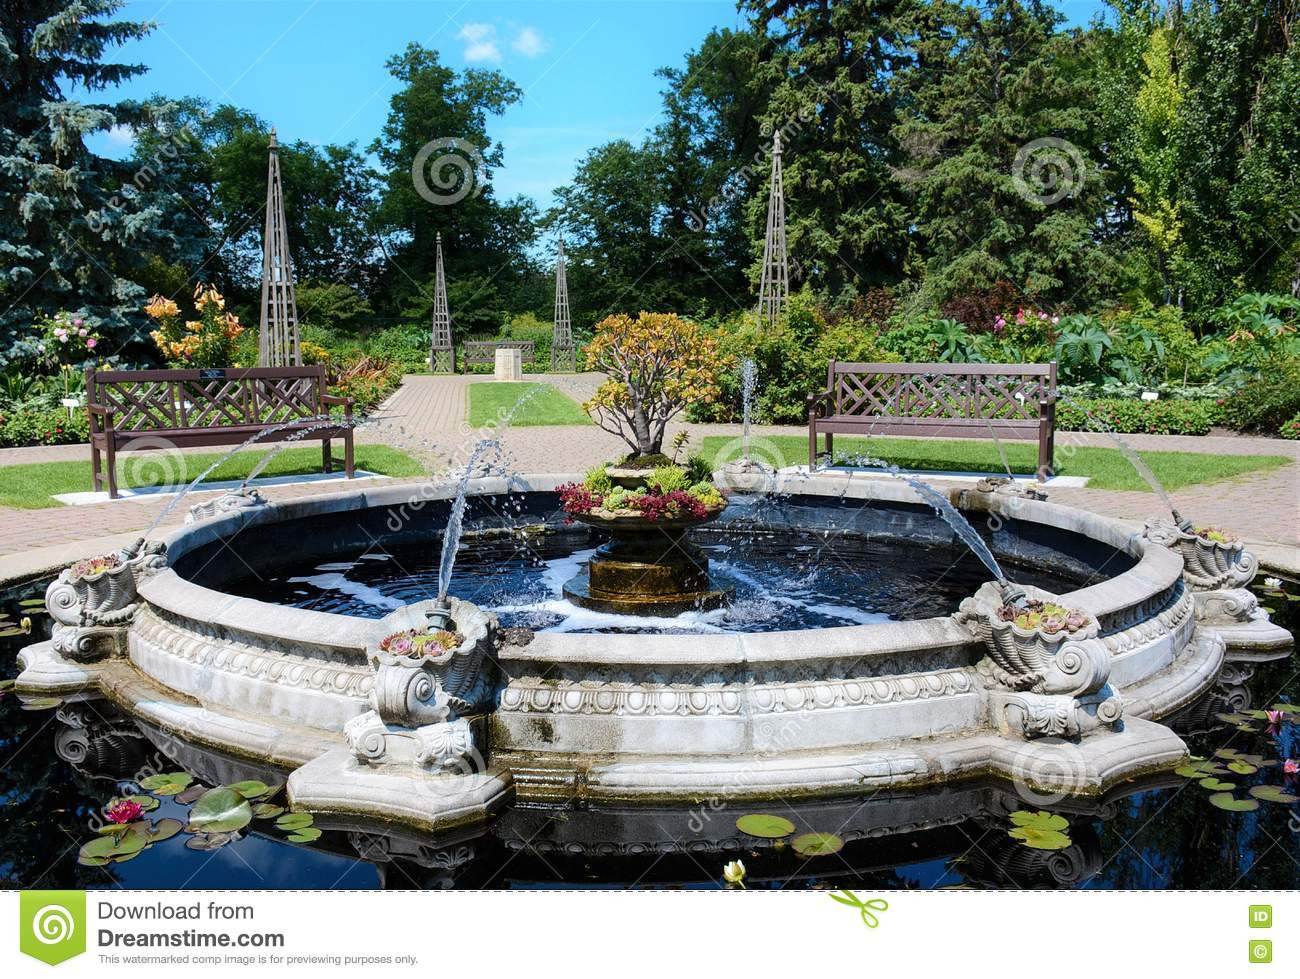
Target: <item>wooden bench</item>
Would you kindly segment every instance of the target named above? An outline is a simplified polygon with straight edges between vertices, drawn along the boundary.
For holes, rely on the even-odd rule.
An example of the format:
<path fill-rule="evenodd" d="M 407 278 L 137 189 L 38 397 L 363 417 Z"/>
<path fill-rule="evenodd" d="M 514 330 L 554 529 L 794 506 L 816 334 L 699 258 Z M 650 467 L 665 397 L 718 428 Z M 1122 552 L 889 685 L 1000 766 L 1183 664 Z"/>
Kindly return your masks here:
<path fill-rule="evenodd" d="M 482 365 L 494 365 L 496 349 L 519 349 L 524 365 L 532 364 L 535 359 L 535 343 L 530 340 L 503 340 L 468 341 L 464 342 L 464 361 L 467 366 Z"/>
<path fill-rule="evenodd" d="M 125 371 L 87 369 L 86 374 L 87 405 L 94 491 L 100 491 L 106 473 L 111 498 L 117 498 L 116 455 L 119 451 L 240 444 L 262 432 L 258 443 L 305 438 L 303 431 L 326 420 L 332 406 L 343 406 L 342 422 L 310 432 L 309 439 L 322 441 L 324 472 L 332 471 L 331 439 L 343 439 L 346 478 L 354 477 L 352 398 L 329 396 L 325 366 L 233 369 L 180 369 Z"/>
<path fill-rule="evenodd" d="M 834 434 L 940 436 L 970 438 L 1003 438 L 1039 441 L 1037 476 L 1042 482 L 1053 467 L 1057 363 L 1037 364 L 852 363 L 829 362 L 826 390 L 808 397 L 809 469 L 817 467 L 817 434 L 825 435 L 826 453 L 833 460 Z"/>

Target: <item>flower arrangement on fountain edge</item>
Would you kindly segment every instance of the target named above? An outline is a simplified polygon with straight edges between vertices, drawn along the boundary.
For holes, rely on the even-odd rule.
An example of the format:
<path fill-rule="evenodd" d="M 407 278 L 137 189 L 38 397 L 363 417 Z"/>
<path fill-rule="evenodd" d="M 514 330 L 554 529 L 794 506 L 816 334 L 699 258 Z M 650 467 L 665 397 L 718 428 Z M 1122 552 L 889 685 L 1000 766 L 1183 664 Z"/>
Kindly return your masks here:
<path fill-rule="evenodd" d="M 1078 632 L 1086 628 L 1092 620 L 1086 613 L 1054 603 L 1031 598 L 1023 606 L 1001 605 L 996 609 L 998 621 L 1007 622 L 1026 632 L 1040 632 L 1047 635 Z"/>
<path fill-rule="evenodd" d="M 1239 539 L 1235 534 L 1222 528 L 1213 526 L 1195 526 L 1192 531 L 1194 535 L 1208 542 L 1231 546 L 1236 544 Z"/>
<path fill-rule="evenodd" d="M 122 558 L 118 554 L 112 553 L 81 560 L 70 566 L 68 578 L 72 581 L 82 581 L 96 577 L 104 572 L 114 570 L 123 566 Z"/>
<path fill-rule="evenodd" d="M 616 485 L 605 467 L 596 467 L 588 472 L 583 484 L 566 484 L 557 489 L 564 510 L 570 517 L 581 514 L 601 514 L 616 518 L 620 513 L 635 514 L 652 521 L 668 518 L 686 517 L 702 519 L 725 508 L 726 500 L 720 490 L 709 481 L 707 467 L 693 461 L 689 468 L 671 464 L 657 467 L 644 476 L 644 485 L 636 490 Z"/>
<path fill-rule="evenodd" d="M 383 638 L 378 645 L 379 650 L 395 656 L 406 656 L 416 660 L 428 655 L 436 656 L 460 646 L 465 638 L 458 633 L 444 629 L 429 630 L 409 629 L 391 634 Z"/>

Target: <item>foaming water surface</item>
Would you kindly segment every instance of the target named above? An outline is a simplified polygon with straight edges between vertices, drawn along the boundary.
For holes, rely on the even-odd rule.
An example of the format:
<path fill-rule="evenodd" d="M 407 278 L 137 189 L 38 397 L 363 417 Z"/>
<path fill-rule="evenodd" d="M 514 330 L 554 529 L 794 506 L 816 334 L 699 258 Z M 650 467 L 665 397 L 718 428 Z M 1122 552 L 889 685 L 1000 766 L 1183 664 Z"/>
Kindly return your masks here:
<path fill-rule="evenodd" d="M 449 593 L 497 613 L 503 625 L 559 632 L 653 632 L 700 633 L 762 632 L 855 625 L 948 614 L 990 577 L 980 561 L 923 507 L 786 502 L 775 506 L 739 499 L 728 510 L 727 518 L 697 530 L 692 537 L 708 557 L 714 585 L 735 589 L 732 599 L 722 608 L 663 617 L 619 615 L 578 608 L 563 597 L 562 585 L 580 571 L 603 540 L 598 534 L 565 522 L 550 499 L 477 500 L 478 513 L 468 513 Z M 426 527 L 384 531 L 363 512 L 337 515 L 332 528 L 318 528 L 311 537 L 295 533 L 294 521 L 259 529 L 255 540 L 237 539 L 245 562 L 207 561 L 204 548 L 180 561 L 177 571 L 205 585 L 245 597 L 307 609 L 378 619 L 404 604 L 437 597 L 439 581 L 438 550 L 429 543 L 441 539 L 441 513 L 421 514 Z M 1005 528 L 985 533 L 1014 580 L 1060 593 L 1127 567 L 1130 559 L 1112 550 L 1086 555 L 1068 541 L 1038 542 Z M 237 577 L 214 577 L 215 566 L 242 571 Z"/>

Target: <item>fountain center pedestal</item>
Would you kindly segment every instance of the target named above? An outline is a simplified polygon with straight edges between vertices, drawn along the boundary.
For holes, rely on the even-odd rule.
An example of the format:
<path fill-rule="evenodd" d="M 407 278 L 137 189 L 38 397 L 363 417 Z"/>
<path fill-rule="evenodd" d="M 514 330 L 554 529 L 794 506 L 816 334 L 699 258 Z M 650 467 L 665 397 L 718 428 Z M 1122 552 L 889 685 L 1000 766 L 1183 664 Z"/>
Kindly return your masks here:
<path fill-rule="evenodd" d="M 717 512 L 704 517 L 665 517 L 653 521 L 637 513 L 606 515 L 594 513 L 574 515 L 576 520 L 609 533 L 611 539 L 596 551 L 586 568 L 563 585 L 563 594 L 576 605 L 597 611 L 648 616 L 669 616 L 692 610 L 706 610 L 719 607 L 728 599 L 733 589 L 716 587 L 710 580 L 708 557 L 686 537 L 689 530 L 717 516 Z"/>

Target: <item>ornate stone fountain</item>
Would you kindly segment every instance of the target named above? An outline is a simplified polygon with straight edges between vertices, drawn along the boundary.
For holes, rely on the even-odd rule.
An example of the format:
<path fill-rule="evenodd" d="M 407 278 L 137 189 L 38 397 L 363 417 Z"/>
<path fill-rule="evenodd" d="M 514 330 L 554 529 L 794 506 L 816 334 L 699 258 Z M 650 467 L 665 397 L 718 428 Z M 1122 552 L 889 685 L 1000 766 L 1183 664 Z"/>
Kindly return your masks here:
<path fill-rule="evenodd" d="M 481 822 L 512 799 L 616 805 L 679 804 L 717 795 L 732 800 L 856 796 L 877 788 L 944 784 L 992 775 L 1044 792 L 1093 797 L 1134 776 L 1175 766 L 1187 755 L 1183 742 L 1163 721 L 1210 689 L 1242 622 L 1214 613 L 1188 574 L 1202 575 L 1180 552 L 1109 518 L 1040 500 L 966 490 L 951 498 L 972 519 L 1000 517 L 991 545 L 1024 561 L 1096 560 L 1093 584 L 1058 595 L 1024 589 L 1080 613 L 1075 628 L 1015 631 L 997 618 L 1001 589 L 987 584 L 956 614 L 844 627 L 761 633 L 576 634 L 499 629 L 491 614 L 449 596 L 449 626 L 461 639 L 440 653 L 401 658 L 379 645 L 396 631 L 429 629 L 430 601 L 408 604 L 381 620 L 301 609 L 232 595 L 187 578 L 187 567 L 253 526 L 266 547 L 291 550 L 326 526 L 382 527 L 410 507 L 410 488 L 398 485 L 233 510 L 187 525 L 126 558 L 133 571 L 109 609 L 67 579 L 51 592 L 51 608 L 64 633 L 23 650 L 19 692 L 103 691 L 150 730 L 284 772 L 293 805 L 327 816 L 374 819 L 438 832 Z M 777 478 L 776 490 L 790 496 L 783 520 L 805 531 L 853 533 L 906 548 L 954 539 L 907 484 L 840 473 Z M 559 487 L 575 475 L 470 479 L 467 494 L 486 498 L 475 519 L 490 519 L 508 493 L 530 520 L 556 520 Z M 1230 559 L 1212 591 L 1239 589 L 1250 560 Z M 80 629 L 121 629 L 112 639 L 79 644 Z"/>

